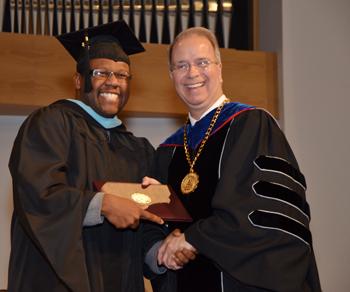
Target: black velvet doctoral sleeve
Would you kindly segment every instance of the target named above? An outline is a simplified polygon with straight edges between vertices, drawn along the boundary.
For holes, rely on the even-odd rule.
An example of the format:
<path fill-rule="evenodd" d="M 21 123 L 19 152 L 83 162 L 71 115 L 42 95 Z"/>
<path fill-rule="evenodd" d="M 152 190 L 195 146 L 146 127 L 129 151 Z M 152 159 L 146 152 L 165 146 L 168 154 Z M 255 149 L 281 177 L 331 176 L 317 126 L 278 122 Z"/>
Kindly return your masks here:
<path fill-rule="evenodd" d="M 185 232 L 185 238 L 203 254 L 212 260 L 225 272 L 230 276 L 246 285 L 263 289 L 278 291 L 319 291 L 317 271 L 313 265 L 314 262 L 309 224 L 310 217 L 305 195 L 306 184 L 290 147 L 284 135 L 272 117 L 263 110 L 251 110 L 236 117 L 232 122 L 224 147 L 223 157 L 220 165 L 219 180 L 212 202 L 213 214 L 209 217 L 198 221 L 190 226 Z M 306 279 L 311 275 L 311 279 Z"/>
<path fill-rule="evenodd" d="M 151 177 L 155 178 L 159 181 L 164 184 L 166 184 L 168 179 L 168 168 L 171 161 L 174 150 L 174 148 L 172 147 L 158 147 L 156 151 L 153 168 L 152 167 Z"/>
<path fill-rule="evenodd" d="M 22 126 L 16 138 L 10 159 L 9 166 L 13 180 L 14 212 L 26 233 L 39 251 L 47 260 L 60 279 L 73 291 L 90 291 L 82 241 L 82 224 L 89 202 L 95 193 L 73 187 L 67 174 L 69 165 L 68 160 L 72 131 L 70 122 L 60 110 L 49 108 L 40 110 L 28 117 Z"/>

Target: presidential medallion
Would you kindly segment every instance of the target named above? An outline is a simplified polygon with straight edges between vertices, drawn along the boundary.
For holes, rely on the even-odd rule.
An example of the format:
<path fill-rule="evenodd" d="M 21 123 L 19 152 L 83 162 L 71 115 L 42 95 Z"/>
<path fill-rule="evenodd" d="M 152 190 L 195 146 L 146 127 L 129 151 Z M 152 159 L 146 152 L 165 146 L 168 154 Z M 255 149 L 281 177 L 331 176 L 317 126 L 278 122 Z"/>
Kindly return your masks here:
<path fill-rule="evenodd" d="M 181 192 L 184 194 L 189 194 L 193 192 L 197 188 L 199 181 L 199 176 L 194 172 L 190 172 L 184 177 L 181 183 Z"/>
<path fill-rule="evenodd" d="M 195 164 L 201 153 L 212 131 L 221 111 L 224 105 L 229 101 L 225 99 L 223 103 L 217 108 L 214 114 L 207 130 L 200 144 L 197 152 L 192 161 L 189 149 L 187 138 L 187 125 L 189 122 L 189 117 L 184 126 L 183 143 L 185 155 L 187 161 L 190 168 L 189 172 L 184 178 L 181 183 L 181 190 L 183 194 L 189 194 L 193 192 L 197 187 L 199 183 L 199 175 L 194 172 L 194 168 Z"/>

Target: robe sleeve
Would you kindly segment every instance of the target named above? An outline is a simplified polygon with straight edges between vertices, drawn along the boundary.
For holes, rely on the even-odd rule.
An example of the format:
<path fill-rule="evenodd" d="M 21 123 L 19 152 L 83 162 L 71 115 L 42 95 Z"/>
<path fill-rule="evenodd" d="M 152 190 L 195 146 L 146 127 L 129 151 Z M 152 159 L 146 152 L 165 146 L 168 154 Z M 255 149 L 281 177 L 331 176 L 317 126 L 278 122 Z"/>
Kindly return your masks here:
<path fill-rule="evenodd" d="M 174 148 L 172 147 L 158 147 L 156 151 L 156 155 L 155 156 L 152 170 L 149 176 L 153 177 L 163 184 L 166 184 L 168 179 L 168 168 L 172 158 L 174 152 Z"/>
<path fill-rule="evenodd" d="M 22 126 L 16 138 L 10 159 L 9 166 L 13 181 L 14 211 L 25 231 L 40 252 L 47 260 L 60 279 L 73 291 L 90 291 L 82 239 L 83 220 L 90 201 L 95 193 L 70 186 L 68 174 L 69 164 L 68 160 L 72 131 L 69 122 L 61 111 L 56 109 L 45 108 L 40 110 L 28 117 Z"/>
<path fill-rule="evenodd" d="M 220 166 L 219 174 L 220 178 L 212 200 L 213 214 L 209 217 L 198 221 L 191 225 L 185 232 L 186 240 L 199 250 L 198 251 L 212 260 L 225 272 L 230 276 L 243 283 L 255 287 L 276 291 L 304 291 L 307 276 L 314 260 L 309 225 L 310 216 L 305 197 L 306 184 L 290 147 L 284 135 L 273 118 L 263 110 L 251 110 L 240 115 L 232 121 L 224 147 L 223 157 Z M 317 286 L 318 277 L 317 270 L 313 272 Z"/>
<path fill-rule="evenodd" d="M 164 226 L 159 226 L 155 223 L 144 221 L 141 226 L 142 234 L 142 248 L 143 256 L 145 260 L 144 266 L 144 276 L 149 279 L 151 279 L 165 271 L 161 267 L 156 267 L 157 263 L 157 256 L 158 248 L 160 247 L 159 243 L 163 241 L 166 236 L 167 236 L 168 232 L 167 228 Z M 152 264 L 156 269 L 152 269 L 149 264 Z M 153 260 L 150 256 L 154 256 Z M 146 260 L 147 256 L 147 262 Z"/>

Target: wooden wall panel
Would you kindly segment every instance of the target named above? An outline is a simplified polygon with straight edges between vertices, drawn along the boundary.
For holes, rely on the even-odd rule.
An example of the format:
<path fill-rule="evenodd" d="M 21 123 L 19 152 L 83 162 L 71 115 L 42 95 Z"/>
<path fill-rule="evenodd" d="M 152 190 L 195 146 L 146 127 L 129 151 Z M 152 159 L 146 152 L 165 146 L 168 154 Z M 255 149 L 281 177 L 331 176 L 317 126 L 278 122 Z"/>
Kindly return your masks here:
<path fill-rule="evenodd" d="M 0 114 L 27 114 L 37 108 L 48 104 L 58 99 L 72 97 L 74 96 L 73 77 L 75 70 L 75 64 L 73 60 L 54 37 L 7 33 L 0 33 L 0 44 L 1 48 L 0 61 L 1 66 L 0 75 Z M 185 114 L 185 107 L 177 97 L 168 75 L 167 64 L 167 45 L 153 44 L 144 44 L 147 52 L 131 56 L 133 78 L 131 82 L 131 96 L 125 111 L 126 115 L 143 116 L 175 116 Z M 224 91 L 232 100 L 251 104 L 265 108 L 277 117 L 277 88 L 276 55 L 272 53 L 252 51 L 241 51 L 230 49 L 221 49 L 223 66 Z"/>

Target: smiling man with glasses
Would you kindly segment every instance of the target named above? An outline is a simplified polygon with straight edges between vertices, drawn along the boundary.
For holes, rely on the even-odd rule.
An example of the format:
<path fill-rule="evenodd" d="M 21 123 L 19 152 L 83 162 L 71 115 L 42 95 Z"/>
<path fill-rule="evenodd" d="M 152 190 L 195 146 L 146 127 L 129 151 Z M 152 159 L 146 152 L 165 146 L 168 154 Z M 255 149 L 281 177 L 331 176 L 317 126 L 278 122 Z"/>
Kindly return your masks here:
<path fill-rule="evenodd" d="M 219 49 L 215 36 L 206 28 L 196 27 L 186 30 L 178 35 L 169 49 L 169 69 L 177 94 L 186 105 L 189 113 L 186 123 L 159 146 L 156 155 L 156 166 L 152 178 L 148 177 L 144 178 L 144 184 L 161 182 L 167 183 L 174 189 L 192 217 L 194 222 L 183 224 L 169 224 L 170 229 L 174 230 L 167 238 L 159 250 L 158 261 L 168 267 L 177 269 L 177 292 L 199 291 L 204 292 L 233 291 L 245 292 L 266 291 L 321 291 L 309 227 L 310 211 L 305 197 L 306 185 L 305 180 L 287 140 L 273 117 L 264 110 L 236 102 L 230 102 L 223 92 L 222 66 Z M 198 253 L 197 257 L 182 268 L 174 253 L 186 249 Z"/>

